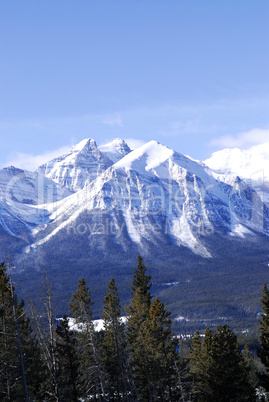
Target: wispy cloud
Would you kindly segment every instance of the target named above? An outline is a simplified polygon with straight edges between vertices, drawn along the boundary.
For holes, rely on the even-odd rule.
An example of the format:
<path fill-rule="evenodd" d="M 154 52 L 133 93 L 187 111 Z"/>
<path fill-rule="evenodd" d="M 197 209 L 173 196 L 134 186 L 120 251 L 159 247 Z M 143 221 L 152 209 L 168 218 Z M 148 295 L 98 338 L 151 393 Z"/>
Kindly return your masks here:
<path fill-rule="evenodd" d="M 269 141 L 269 129 L 264 129 L 257 128 L 244 132 L 243 132 L 233 136 L 232 135 L 220 136 L 222 137 L 212 139 L 209 144 L 211 146 L 216 146 L 224 148 L 232 148 L 237 147 L 242 149 L 247 148 L 253 145 L 260 144 Z"/>
<path fill-rule="evenodd" d="M 268 97 L 260 98 L 250 98 L 228 99 L 204 102 L 190 103 L 174 103 L 137 105 L 132 108 L 116 109 L 104 113 L 67 116 L 48 118 L 0 121 L 0 131 L 1 145 L 0 153 L 2 165 L 7 166 L 7 162 L 22 166 L 38 165 L 44 161 L 42 157 L 45 154 L 45 160 L 50 159 L 43 150 L 61 146 L 65 144 L 77 143 L 85 138 L 93 138 L 99 143 L 110 142 L 116 137 L 126 138 L 131 148 L 136 148 L 141 142 L 131 144 L 130 140 L 138 138 L 147 141 L 154 139 L 182 153 L 190 155 L 198 159 L 207 159 L 209 150 L 217 150 L 224 147 L 246 147 L 268 141 L 268 130 L 260 128 L 269 128 L 268 109 L 269 101 Z M 209 143 L 212 148 L 208 147 Z"/>
<path fill-rule="evenodd" d="M 57 157 L 66 153 L 70 150 L 70 146 L 64 146 L 57 149 L 51 151 L 47 151 L 42 154 L 36 155 L 35 155 L 24 153 L 17 152 L 12 154 L 8 160 L 5 164 L 5 166 L 15 166 L 15 167 L 31 171 L 33 171 L 37 169 L 37 167 Z"/>
<path fill-rule="evenodd" d="M 122 127 L 123 125 L 122 118 L 120 114 L 118 114 L 120 113 L 108 116 L 105 117 L 102 122 L 103 122 L 103 124 L 111 126 L 118 126 Z"/>

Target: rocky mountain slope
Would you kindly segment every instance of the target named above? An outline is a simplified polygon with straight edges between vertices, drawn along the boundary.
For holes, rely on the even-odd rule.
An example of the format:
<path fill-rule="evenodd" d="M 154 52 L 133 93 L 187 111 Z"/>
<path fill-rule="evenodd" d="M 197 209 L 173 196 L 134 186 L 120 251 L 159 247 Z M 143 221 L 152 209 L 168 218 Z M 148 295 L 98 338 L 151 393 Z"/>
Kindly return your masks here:
<path fill-rule="evenodd" d="M 265 203 L 269 204 L 269 141 L 263 144 L 254 146 L 246 150 L 241 150 L 237 148 L 229 149 L 229 148 L 213 153 L 211 157 L 205 161 L 206 165 L 216 172 L 220 174 L 225 178 L 229 175 L 240 176 L 248 184 L 257 191 L 261 198 Z"/>
<path fill-rule="evenodd" d="M 117 139 L 103 147 L 102 152 L 100 150 L 93 139 L 86 139 L 71 148 L 69 153 L 52 160 L 40 167 L 38 171 L 48 178 L 51 179 L 72 191 L 77 191 L 83 188 L 87 184 L 94 180 L 99 175 L 115 162 L 130 152 L 130 149 L 123 139 Z"/>
<path fill-rule="evenodd" d="M 112 275 L 122 282 L 125 294 L 137 253 L 142 253 L 155 279 L 155 291 L 174 305 L 174 311 L 183 314 L 181 298 L 186 292 L 186 283 L 204 282 L 204 275 L 209 278 L 205 288 L 211 284 L 208 299 L 212 296 L 212 278 L 216 275 L 225 283 L 223 276 L 233 278 L 240 272 L 242 278 L 242 268 L 234 268 L 244 259 L 246 268 L 252 259 L 261 278 L 253 283 L 254 271 L 247 268 L 247 281 L 252 280 L 255 293 L 267 274 L 265 270 L 269 247 L 269 209 L 254 189 L 238 176 L 231 174 L 231 170 L 211 169 L 203 163 L 198 162 L 152 140 L 132 152 L 123 140 L 118 139 L 108 144 L 98 147 L 93 139 L 87 139 L 72 148 L 68 154 L 59 157 L 43 165 L 35 173 L 25 172 L 11 167 L 0 170 L 0 254 L 3 259 L 7 254 L 14 261 L 17 278 L 30 278 L 28 291 L 35 286 L 41 271 L 48 269 L 54 281 L 59 296 L 63 292 L 68 298 L 81 275 L 93 282 L 93 292 L 97 299 L 97 311 L 102 303 L 101 291 Z M 227 295 L 231 290 L 230 279 L 224 288 Z"/>

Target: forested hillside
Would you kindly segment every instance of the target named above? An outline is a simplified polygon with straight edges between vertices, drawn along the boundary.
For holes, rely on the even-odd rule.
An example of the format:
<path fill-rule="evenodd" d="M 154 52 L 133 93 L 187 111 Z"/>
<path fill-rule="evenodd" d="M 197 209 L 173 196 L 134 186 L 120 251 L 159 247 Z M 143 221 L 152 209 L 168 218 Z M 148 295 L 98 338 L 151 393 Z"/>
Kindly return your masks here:
<path fill-rule="evenodd" d="M 269 388 L 269 296 L 266 283 L 263 288 L 259 346 L 257 350 L 245 345 L 243 350 L 239 345 L 236 334 L 227 325 L 219 326 L 214 331 L 208 328 L 202 335 L 197 330 L 189 344 L 171 333 L 171 314 L 158 297 L 154 298 L 151 292 L 152 285 L 151 278 L 147 271 L 143 258 L 139 255 L 133 274 L 130 303 L 126 308 L 126 319 L 122 320 L 120 302 L 117 286 L 113 277 L 109 282 L 103 304 L 103 329 L 97 332 L 93 318 L 93 302 L 89 288 L 83 277 L 79 280 L 76 292 L 71 297 L 67 308 L 68 314 L 59 319 L 54 316 L 55 308 L 51 284 L 48 274 L 44 276 L 40 297 L 42 309 L 37 306 L 33 299 L 26 308 L 23 301 L 18 301 L 12 281 L 9 263 L 1 263 L 0 268 L 0 401 L 84 401 L 88 400 L 105 401 L 199 401 L 214 402 L 267 401 Z"/>

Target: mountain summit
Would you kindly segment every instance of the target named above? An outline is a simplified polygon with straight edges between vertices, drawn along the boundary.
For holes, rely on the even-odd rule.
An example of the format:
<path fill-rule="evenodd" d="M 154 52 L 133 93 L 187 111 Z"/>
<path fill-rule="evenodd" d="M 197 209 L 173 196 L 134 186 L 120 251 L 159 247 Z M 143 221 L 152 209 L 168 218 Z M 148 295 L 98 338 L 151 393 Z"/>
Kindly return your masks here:
<path fill-rule="evenodd" d="M 205 164 L 218 173 L 223 175 L 224 177 L 228 175 L 235 175 L 239 176 L 258 192 L 262 199 L 269 205 L 269 142 L 254 146 L 246 150 L 241 150 L 238 148 L 227 148 L 213 153 L 209 159 L 205 160 Z"/>
<path fill-rule="evenodd" d="M 93 139 L 86 139 L 73 146 L 67 154 L 54 159 L 39 167 L 37 171 L 41 173 L 46 177 L 51 179 L 72 191 L 76 191 L 82 189 L 85 185 L 93 180 L 102 172 L 114 163 L 103 154 L 100 151 Z"/>
<path fill-rule="evenodd" d="M 113 141 L 106 144 L 102 145 L 99 146 L 100 151 L 110 159 L 114 163 L 118 161 L 124 156 L 131 152 L 131 150 L 127 143 L 122 139 L 118 138 L 114 140 Z"/>
<path fill-rule="evenodd" d="M 102 233 L 94 230 L 86 235 L 92 239 L 86 251 L 94 255 L 96 248 L 105 249 L 107 243 L 123 250 L 136 250 L 144 254 L 149 252 L 151 246 L 166 247 L 182 246 L 203 257 L 211 257 L 214 252 L 207 244 L 213 233 L 226 237 L 231 236 L 238 237 L 253 236 L 257 233 L 269 235 L 269 219 L 268 210 L 254 190 L 236 176 L 228 184 L 205 165 L 181 154 L 155 141 L 151 141 L 132 151 L 124 140 L 117 139 L 105 145 L 98 147 L 93 139 L 86 139 L 71 148 L 69 153 L 54 159 L 41 166 L 36 173 L 28 173 L 28 184 L 30 175 L 48 180 L 66 189 L 65 194 L 62 190 L 54 202 L 42 202 L 42 219 L 31 218 L 40 215 L 41 210 L 38 205 L 34 208 L 16 206 L 12 211 L 22 222 L 36 226 L 32 232 L 33 243 L 26 246 L 27 254 L 32 253 L 38 258 L 39 250 L 57 244 L 73 228 L 73 239 L 78 235 L 75 250 L 79 251 L 78 245 L 82 237 L 77 231 L 81 221 L 90 228 L 101 227 L 106 222 L 115 233 L 103 229 Z M 0 173 L 0 178 L 8 176 L 4 169 Z M 37 191 L 32 184 L 32 192 Z M 36 200 L 31 203 L 37 204 Z M 59 250 L 63 251 L 62 245 Z"/>
<path fill-rule="evenodd" d="M 69 152 L 44 164 L 34 173 L 20 171 L 13 168 L 0 170 L 0 251 L 2 258 L 9 253 L 13 258 L 19 272 L 34 277 L 38 271 L 48 266 L 57 283 L 65 283 L 68 288 L 76 278 L 85 277 L 95 281 L 96 293 L 101 286 L 100 278 L 126 276 L 138 253 L 143 255 L 157 275 L 160 292 L 162 283 L 180 283 L 181 274 L 187 280 L 204 271 L 211 278 L 216 268 L 207 273 L 207 267 L 216 264 L 220 267 L 227 261 L 223 268 L 227 274 L 233 276 L 236 262 L 248 256 L 254 262 L 259 255 L 259 260 L 267 261 L 269 246 L 269 210 L 255 191 L 241 178 L 228 172 L 212 170 L 205 164 L 183 155 L 155 141 L 151 141 L 132 151 L 124 140 L 118 139 L 99 147 L 93 139 L 86 139 L 71 148 Z M 53 183 L 54 197 L 49 199 L 37 197 L 40 186 L 34 183 L 44 183 L 49 186 Z M 26 178 L 21 182 L 17 181 L 16 177 Z M 2 190 L 6 185 L 9 189 L 8 193 Z M 253 279 L 251 270 L 248 277 Z"/>

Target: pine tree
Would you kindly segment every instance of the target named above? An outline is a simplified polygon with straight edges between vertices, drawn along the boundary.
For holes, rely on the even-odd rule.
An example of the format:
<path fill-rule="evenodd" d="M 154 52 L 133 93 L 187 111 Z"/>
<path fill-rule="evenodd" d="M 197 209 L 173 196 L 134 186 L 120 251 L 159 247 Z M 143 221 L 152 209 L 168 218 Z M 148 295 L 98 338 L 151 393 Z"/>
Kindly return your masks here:
<path fill-rule="evenodd" d="M 172 386 L 171 379 L 175 374 L 176 341 L 172 339 L 170 312 L 165 310 L 164 304 L 159 301 L 158 297 L 156 297 L 152 304 L 149 311 L 149 316 L 143 331 L 143 339 L 144 347 L 148 369 L 148 373 L 149 385 L 151 389 L 150 393 L 152 400 L 159 400 L 163 401 L 167 400 L 172 401 Z"/>
<path fill-rule="evenodd" d="M 262 382 L 267 391 L 269 391 L 269 294 L 268 289 L 266 283 L 264 283 L 263 290 L 263 294 L 261 300 L 262 309 L 260 321 L 260 335 L 259 340 L 261 348 L 260 356 L 262 362 L 265 366 L 266 370 L 266 375 L 262 376 Z"/>
<path fill-rule="evenodd" d="M 75 340 L 74 333 L 69 328 L 69 322 L 65 314 L 57 326 L 55 330 L 56 342 L 56 352 L 57 366 L 58 372 L 57 374 L 59 389 L 60 400 L 74 402 L 78 401 L 77 385 L 78 375 L 78 367 L 79 363 L 75 348 Z"/>
<path fill-rule="evenodd" d="M 41 372 L 42 368 L 40 356 L 38 347 L 35 341 L 29 324 L 29 320 L 26 316 L 23 299 L 19 304 L 14 291 L 14 289 L 6 272 L 6 267 L 3 262 L 0 266 L 0 400 L 7 401 L 14 401 L 19 400 L 26 401 L 32 398 L 36 400 L 40 400 Z"/>
<path fill-rule="evenodd" d="M 200 354 L 197 339 L 195 341 L 197 353 L 197 359 L 195 362 L 195 353 L 191 352 L 191 370 L 194 374 L 193 399 L 195 401 L 216 402 L 214 401 L 225 402 L 229 402 L 252 401 L 254 396 L 254 390 L 247 381 L 248 375 L 247 369 L 237 341 L 236 335 L 229 329 L 228 325 L 217 327 L 217 333 L 212 333 L 208 328 L 205 335 Z"/>
<path fill-rule="evenodd" d="M 127 308 L 128 317 L 127 324 L 127 337 L 130 354 L 130 363 L 138 395 L 138 400 L 143 401 L 167 400 L 172 401 L 173 399 L 178 400 L 178 395 L 172 392 L 173 387 L 172 378 L 175 386 L 177 376 L 175 363 L 176 345 L 171 333 L 171 327 L 170 312 L 166 311 L 162 302 L 157 298 L 151 303 L 152 297 L 150 293 L 151 283 L 151 276 L 146 274 L 146 268 L 142 258 L 139 254 L 137 263 L 137 267 L 134 272 L 131 290 L 132 297 L 129 308 Z"/>
<path fill-rule="evenodd" d="M 102 317 L 104 321 L 104 335 L 102 343 L 102 351 L 104 364 L 108 380 L 108 385 L 110 400 L 118 400 L 122 399 L 127 401 L 132 400 L 132 387 L 128 372 L 128 363 L 126 353 L 125 329 L 120 316 L 121 312 L 120 301 L 118 295 L 118 291 L 114 279 L 112 278 L 107 288 L 107 293 L 104 299 L 103 313 Z"/>
<path fill-rule="evenodd" d="M 252 389 L 247 383 L 247 373 L 242 354 L 239 347 L 236 336 L 227 325 L 217 327 L 217 334 L 213 335 L 212 350 L 212 358 L 213 362 L 210 373 L 210 379 L 213 379 L 212 394 L 213 397 L 221 402 L 229 401 L 234 402 L 253 400 Z"/>
<path fill-rule="evenodd" d="M 76 334 L 77 353 L 80 359 L 79 372 L 79 385 L 80 383 L 79 391 L 82 397 L 87 397 L 90 395 L 99 395 L 99 399 L 105 399 L 105 386 L 104 379 L 99 352 L 97 346 L 97 337 L 94 329 L 92 311 L 93 302 L 91 301 L 91 297 L 89 289 L 86 284 L 85 280 L 83 278 L 79 280 L 77 291 L 70 299 L 69 305 L 71 317 L 74 318 L 79 330 Z"/>
<path fill-rule="evenodd" d="M 128 318 L 127 325 L 127 330 L 128 342 L 131 346 L 135 341 L 136 343 L 137 336 L 141 327 L 149 316 L 149 310 L 151 305 L 151 301 L 152 297 L 150 293 L 151 283 L 151 276 L 146 274 L 146 268 L 142 257 L 138 254 L 137 265 L 134 271 L 131 289 L 131 294 L 132 298 L 130 302 L 130 305 L 127 309 Z"/>
<path fill-rule="evenodd" d="M 247 379 L 248 383 L 252 386 L 253 389 L 256 389 L 259 385 L 259 369 L 257 363 L 258 365 L 259 360 L 257 356 L 251 351 L 249 346 L 247 343 L 244 347 L 242 354 L 243 355 L 244 363 L 245 369 L 246 367 Z"/>
<path fill-rule="evenodd" d="M 190 352 L 190 368 L 191 366 L 190 373 L 193 377 L 193 381 L 192 392 L 194 401 L 199 400 L 199 395 L 203 392 L 204 386 L 204 363 L 203 356 L 202 343 L 199 331 L 195 331 L 195 335 L 192 339 L 191 347 Z"/>
<path fill-rule="evenodd" d="M 152 399 L 151 390 L 149 382 L 149 368 L 146 354 L 144 338 L 145 330 L 148 323 L 149 316 L 149 312 L 151 305 L 151 299 L 152 297 L 150 293 L 151 283 L 150 284 L 151 276 L 146 274 L 146 267 L 141 256 L 138 254 L 137 264 L 137 268 L 135 268 L 131 288 L 131 298 L 130 305 L 127 309 L 128 318 L 127 323 L 127 339 L 129 350 L 130 364 L 140 400 L 151 401 Z"/>

